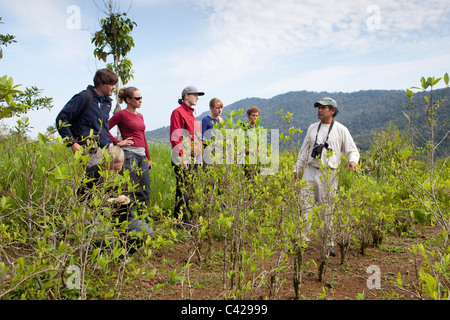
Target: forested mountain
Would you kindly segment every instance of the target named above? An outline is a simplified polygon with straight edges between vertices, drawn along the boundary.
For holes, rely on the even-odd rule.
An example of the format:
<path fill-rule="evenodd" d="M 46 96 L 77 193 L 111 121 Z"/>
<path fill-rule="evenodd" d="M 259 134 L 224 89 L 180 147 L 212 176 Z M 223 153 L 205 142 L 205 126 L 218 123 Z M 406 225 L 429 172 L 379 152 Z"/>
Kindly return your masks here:
<path fill-rule="evenodd" d="M 326 96 L 331 97 L 337 101 L 339 112 L 335 119 L 348 127 L 358 147 L 364 151 L 370 147 L 373 132 L 387 127 L 390 122 L 402 130 L 406 128 L 408 120 L 404 113 L 408 114 L 408 105 L 410 101 L 404 90 L 367 90 L 349 93 L 337 92 L 338 93 L 323 92 L 298 91 L 281 94 L 268 99 L 254 98 L 247 98 L 228 105 L 224 109 L 224 117 L 233 110 L 245 109 L 241 120 L 246 121 L 245 111 L 252 106 L 257 106 L 261 111 L 261 120 L 260 125 L 269 129 L 278 129 L 285 134 L 291 126 L 299 128 L 303 131 L 302 135 L 296 135 L 301 142 L 310 124 L 317 122 L 317 109 L 313 108 L 314 102 Z M 417 105 L 413 113 L 413 118 L 425 132 L 427 128 L 424 121 L 425 117 L 424 107 L 426 103 L 423 93 L 415 93 L 413 102 Z M 145 133 L 150 141 L 160 140 L 169 142 L 169 126 Z M 443 124 L 447 122 L 444 132 L 448 131 L 449 116 L 447 111 L 449 105 L 447 92 L 446 98 L 441 105 L 440 110 L 441 117 L 439 123 Z M 275 113 L 281 109 L 285 115 L 289 112 L 294 115 L 292 122 L 287 125 L 281 115 Z M 433 96 L 437 98 L 443 94 L 443 90 L 435 90 Z M 442 148 L 447 148 L 450 146 L 448 137 Z M 205 112 L 196 118 L 200 120 L 210 112 Z M 443 130 L 441 130 L 441 138 Z"/>

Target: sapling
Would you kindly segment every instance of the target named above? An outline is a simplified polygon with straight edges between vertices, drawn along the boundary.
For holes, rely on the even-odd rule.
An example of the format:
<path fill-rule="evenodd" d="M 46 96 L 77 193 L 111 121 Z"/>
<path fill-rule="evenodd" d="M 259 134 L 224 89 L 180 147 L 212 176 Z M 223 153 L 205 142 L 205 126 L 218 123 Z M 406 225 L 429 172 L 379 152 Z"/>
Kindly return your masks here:
<path fill-rule="evenodd" d="M 414 248 L 413 253 L 420 253 L 424 259 L 423 266 L 420 270 L 419 275 L 425 289 L 425 294 L 432 299 L 448 299 L 450 288 L 449 282 L 450 276 L 449 267 L 450 255 L 449 251 L 450 245 L 449 235 L 450 231 L 450 218 L 448 209 L 445 204 L 448 203 L 448 195 L 441 198 L 440 193 L 445 192 L 445 188 L 440 189 L 441 178 L 448 179 L 448 153 L 444 150 L 438 167 L 437 157 L 440 146 L 448 143 L 450 132 L 448 128 L 449 121 L 445 116 L 447 101 L 445 96 L 450 83 L 448 72 L 443 77 L 445 88 L 440 96 L 436 96 L 434 88 L 442 79 L 433 77 L 421 78 L 421 87 L 413 87 L 405 92 L 410 99 L 407 115 L 411 132 L 419 139 L 426 143 L 428 158 L 427 166 L 428 177 L 419 176 L 404 160 L 400 165 L 394 168 L 397 176 L 409 190 L 414 198 L 431 214 L 432 220 L 439 228 L 441 232 L 435 240 L 434 247 L 427 248 L 421 244 Z M 414 94 L 412 90 L 419 90 L 423 92 L 426 103 L 423 107 L 425 121 L 428 131 L 417 127 L 413 116 L 417 106 L 413 101 Z M 400 154 L 401 159 L 406 159 L 409 154 Z"/>

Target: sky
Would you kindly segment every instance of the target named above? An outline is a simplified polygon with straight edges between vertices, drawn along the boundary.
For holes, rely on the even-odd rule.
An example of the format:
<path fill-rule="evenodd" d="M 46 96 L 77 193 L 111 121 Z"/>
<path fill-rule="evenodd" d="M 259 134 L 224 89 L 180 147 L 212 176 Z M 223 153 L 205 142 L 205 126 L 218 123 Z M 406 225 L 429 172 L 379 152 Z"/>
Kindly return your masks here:
<path fill-rule="evenodd" d="M 148 131 L 169 125 L 171 112 L 176 108 L 183 88 L 191 84 L 204 92 L 195 109 L 196 117 L 209 109 L 209 101 L 215 97 L 220 98 L 225 106 L 249 97 L 268 98 L 291 91 L 342 92 L 377 89 L 404 89 L 420 85 L 420 77 L 441 77 L 450 70 L 450 0 L 419 0 L 276 0 L 114 0 L 116 12 L 127 12 L 127 16 L 137 24 L 132 33 L 135 45 L 127 57 L 133 62 L 134 78 L 125 85 L 137 87 L 143 95 L 142 113 Z M 29 136 L 36 137 L 38 132 L 45 133 L 48 126 L 54 125 L 56 116 L 71 97 L 91 84 L 96 70 L 107 66 L 104 62 L 95 58 L 93 52 L 95 48 L 91 42 L 92 34 L 100 29 L 99 19 L 106 18 L 104 0 L 0 0 L 0 34 L 16 35 L 16 43 L 3 47 L 4 58 L 0 60 L 0 76 L 7 74 L 22 88 L 35 86 L 43 90 L 43 95 L 53 98 L 53 109 L 27 112 L 32 129 Z M 14 126 L 18 117 L 3 121 L 3 125 Z"/>

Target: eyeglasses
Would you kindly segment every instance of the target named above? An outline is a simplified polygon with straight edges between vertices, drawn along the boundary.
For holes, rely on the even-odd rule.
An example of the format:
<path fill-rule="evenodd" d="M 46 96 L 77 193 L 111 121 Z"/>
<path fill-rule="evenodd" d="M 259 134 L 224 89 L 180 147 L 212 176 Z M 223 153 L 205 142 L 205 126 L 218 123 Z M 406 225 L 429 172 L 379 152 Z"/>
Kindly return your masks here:
<path fill-rule="evenodd" d="M 144 99 L 141 97 L 132 97 L 132 99 L 134 99 L 138 101 Z"/>

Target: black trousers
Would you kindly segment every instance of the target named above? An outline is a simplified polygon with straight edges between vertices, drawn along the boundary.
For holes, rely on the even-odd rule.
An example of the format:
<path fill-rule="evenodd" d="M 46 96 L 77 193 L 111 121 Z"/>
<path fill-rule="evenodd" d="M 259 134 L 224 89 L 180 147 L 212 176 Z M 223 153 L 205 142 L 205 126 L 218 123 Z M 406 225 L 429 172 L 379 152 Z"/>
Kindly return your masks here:
<path fill-rule="evenodd" d="M 194 182 L 193 175 L 195 175 L 198 170 L 198 164 L 190 165 L 185 168 L 181 165 L 179 165 L 172 163 L 176 179 L 176 190 L 174 212 L 174 216 L 180 218 L 184 222 L 189 222 L 190 218 L 192 215 L 192 211 L 189 206 L 191 201 L 194 188 Z"/>

